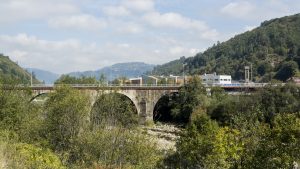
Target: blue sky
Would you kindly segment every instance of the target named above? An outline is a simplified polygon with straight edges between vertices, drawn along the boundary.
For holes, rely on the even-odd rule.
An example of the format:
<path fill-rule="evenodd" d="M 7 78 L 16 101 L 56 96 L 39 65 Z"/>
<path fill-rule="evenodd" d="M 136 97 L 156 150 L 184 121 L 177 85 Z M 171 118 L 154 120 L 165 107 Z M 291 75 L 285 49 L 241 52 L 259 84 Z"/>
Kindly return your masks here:
<path fill-rule="evenodd" d="M 153 64 L 161 64 L 178 58 L 182 56 L 192 56 L 199 52 L 203 51 L 218 41 L 225 41 L 237 34 L 250 30 L 260 25 L 262 21 L 293 14 L 300 13 L 300 0 L 0 0 L 0 53 L 7 55 L 21 66 L 38 68 L 58 73 L 67 73 L 73 71 L 94 70 L 117 63 L 125 62 L 140 61 Z"/>

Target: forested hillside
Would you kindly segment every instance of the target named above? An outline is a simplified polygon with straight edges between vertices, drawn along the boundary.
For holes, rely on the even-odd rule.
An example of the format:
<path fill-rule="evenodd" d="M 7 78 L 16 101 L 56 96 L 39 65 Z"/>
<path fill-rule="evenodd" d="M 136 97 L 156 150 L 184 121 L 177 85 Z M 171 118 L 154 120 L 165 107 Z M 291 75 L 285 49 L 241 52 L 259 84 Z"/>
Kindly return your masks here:
<path fill-rule="evenodd" d="M 199 53 L 193 57 L 187 58 L 183 61 L 187 64 L 185 68 L 187 73 L 194 74 L 199 74 L 216 72 L 219 74 L 228 74 L 232 75 L 233 79 L 238 80 L 243 79 L 244 70 L 244 66 L 250 66 L 252 63 L 253 69 L 253 76 L 255 81 L 269 81 L 273 79 L 284 81 L 293 76 L 297 76 L 299 70 L 300 60 L 300 14 L 294 15 L 263 22 L 260 27 L 236 36 L 228 41 L 221 43 L 217 43 L 203 53 Z M 177 60 L 157 67 L 153 70 L 158 74 L 173 74 L 182 72 L 182 66 L 178 68 L 178 64 L 182 63 L 182 60 Z"/>
<path fill-rule="evenodd" d="M 98 79 L 103 75 L 109 80 L 113 80 L 120 77 L 127 77 L 127 78 L 140 76 L 148 71 L 150 71 L 153 69 L 154 65 L 148 64 L 141 62 L 129 62 L 127 63 L 118 63 L 111 66 L 108 66 L 95 71 L 74 72 L 69 73 L 68 75 L 79 78 L 83 76 L 90 77 L 94 77 L 97 79 Z"/>
<path fill-rule="evenodd" d="M 28 84 L 30 83 L 30 73 L 29 73 L 22 68 L 16 63 L 10 60 L 8 56 L 4 56 L 3 54 L 0 54 L 0 80 L 2 81 L 6 81 L 10 79 L 12 79 L 17 82 L 19 83 Z M 35 83 L 38 83 L 38 79 L 37 81 L 35 78 L 33 79 Z"/>

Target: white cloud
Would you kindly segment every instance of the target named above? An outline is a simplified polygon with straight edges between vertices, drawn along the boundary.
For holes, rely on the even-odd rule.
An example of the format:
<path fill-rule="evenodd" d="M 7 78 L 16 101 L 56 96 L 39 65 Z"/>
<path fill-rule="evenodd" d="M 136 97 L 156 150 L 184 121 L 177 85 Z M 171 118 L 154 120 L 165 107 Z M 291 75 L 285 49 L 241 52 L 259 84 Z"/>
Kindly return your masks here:
<path fill-rule="evenodd" d="M 256 28 L 258 26 L 250 26 L 248 25 L 244 27 L 244 31 L 250 31 Z"/>
<path fill-rule="evenodd" d="M 144 20 L 150 24 L 155 27 L 172 27 L 186 29 L 190 29 L 205 30 L 208 28 L 206 24 L 204 22 L 196 20 L 193 20 L 189 18 L 184 17 L 181 15 L 177 13 L 169 13 L 161 14 L 157 12 L 151 12 L 153 13 L 149 13 L 144 16 Z"/>
<path fill-rule="evenodd" d="M 120 23 L 120 26 L 116 28 L 117 32 L 123 34 L 137 34 L 143 32 L 143 30 L 142 26 L 136 23 L 132 22 L 128 22 L 124 23 Z"/>
<path fill-rule="evenodd" d="M 26 34 L 19 34 L 15 36 L 0 35 L 0 45 L 3 53 L 10 56 L 12 60 L 17 62 L 24 67 L 34 67 L 58 73 L 67 73 L 73 71 L 95 70 L 112 64 L 133 61 L 142 61 L 148 63 L 163 63 L 168 61 L 172 58 L 177 58 L 178 56 L 175 49 L 173 49 L 174 56 L 167 51 L 157 52 L 153 49 L 143 45 L 142 43 L 133 45 L 129 43 L 106 43 L 102 44 L 90 43 L 82 43 L 78 40 L 72 39 L 57 41 L 52 41 L 44 40 L 34 36 L 30 36 Z M 178 53 L 182 49 L 177 49 Z"/>
<path fill-rule="evenodd" d="M 228 4 L 221 9 L 221 13 L 224 14 L 234 17 L 241 18 L 246 17 L 250 17 L 253 12 L 255 8 L 255 6 L 249 2 L 245 1 L 238 1 L 236 2 L 232 2 Z"/>
<path fill-rule="evenodd" d="M 126 8 L 123 6 L 107 6 L 103 8 L 103 11 L 106 15 L 111 16 L 126 16 L 130 15 L 130 11 Z"/>
<path fill-rule="evenodd" d="M 175 47 L 170 47 L 169 49 L 169 53 L 174 56 L 177 56 L 177 58 L 181 56 L 194 56 L 198 53 L 202 51 L 201 50 L 196 48 L 190 48 L 182 46 L 173 46 Z"/>
<path fill-rule="evenodd" d="M 214 40 L 218 40 L 219 37 L 220 39 L 219 32 L 215 29 L 209 29 L 207 30 L 202 32 L 200 35 L 201 38 L 216 41 Z"/>
<path fill-rule="evenodd" d="M 126 7 L 127 8 L 135 11 L 144 12 L 150 11 L 154 10 L 154 6 L 155 4 L 153 0 L 122 0 L 121 5 Z"/>
<path fill-rule="evenodd" d="M 51 16 L 58 16 L 64 14 L 70 14 L 78 12 L 80 10 L 73 4 L 69 2 L 71 1 L 65 0 L 55 0 L 51 1 L 45 0 L 8 0 L 10 1 L 4 0 L 0 0 L 0 11 L 1 13 L 0 18 L 0 22 L 14 22 L 22 20 L 40 19 L 47 18 Z"/>
<path fill-rule="evenodd" d="M 185 52 L 184 51 L 185 49 L 183 47 L 179 46 L 176 46 L 171 48 L 170 47 L 169 52 L 174 55 L 179 55 Z"/>
<path fill-rule="evenodd" d="M 161 28 L 174 28 L 188 30 L 194 31 L 195 36 L 197 36 L 204 39 L 215 40 L 218 35 L 218 32 L 214 29 L 209 28 L 209 27 L 205 22 L 198 20 L 193 19 L 186 17 L 183 16 L 177 13 L 171 13 L 173 12 L 161 14 L 158 12 L 152 12 L 144 15 L 143 20 L 147 23 L 154 27 Z"/>
<path fill-rule="evenodd" d="M 123 44 L 119 44 L 120 47 L 125 48 L 130 48 L 130 44 L 126 43 L 121 43 Z"/>
<path fill-rule="evenodd" d="M 201 51 L 199 50 L 201 49 L 192 48 L 190 50 L 190 54 L 193 56 Z"/>
<path fill-rule="evenodd" d="M 14 50 L 7 54 L 9 56 L 13 56 L 15 59 L 16 60 L 21 60 L 25 57 L 28 56 L 28 52 L 19 50 Z"/>
<path fill-rule="evenodd" d="M 269 20 L 277 17 L 281 17 L 294 14 L 299 12 L 300 8 L 300 1 L 288 0 L 267 0 L 261 1 L 255 0 L 257 1 L 243 0 L 233 0 L 233 1 L 229 3 L 220 9 L 220 13 L 223 17 L 223 15 L 227 17 L 229 16 L 233 18 L 242 19 L 246 21 L 253 21 L 257 23 L 258 24 L 261 22 L 265 20 Z"/>
<path fill-rule="evenodd" d="M 83 44 L 76 40 L 71 39 L 60 41 L 53 41 L 41 40 L 34 36 L 30 36 L 26 34 L 21 34 L 14 36 L 0 35 L 0 44 L 5 54 L 9 55 L 12 60 L 17 61 L 21 66 L 26 67 L 34 67 L 43 69 L 48 70 L 59 73 L 65 73 L 69 71 L 87 69 L 91 67 L 95 67 L 98 63 L 101 67 L 101 65 L 96 59 L 98 55 L 101 51 L 93 43 L 89 44 Z M 91 53 L 91 51 L 95 51 L 95 53 Z"/>
<path fill-rule="evenodd" d="M 83 14 L 81 15 L 65 16 L 61 17 L 53 18 L 49 20 L 49 25 L 56 28 L 67 28 L 84 30 L 88 30 L 97 31 L 97 30 L 105 28 L 107 25 L 106 21 L 103 20 L 99 18 L 97 18 L 91 15 Z"/>
<path fill-rule="evenodd" d="M 162 52 L 161 51 L 157 49 L 156 50 L 155 48 L 154 53 L 158 54 Z"/>

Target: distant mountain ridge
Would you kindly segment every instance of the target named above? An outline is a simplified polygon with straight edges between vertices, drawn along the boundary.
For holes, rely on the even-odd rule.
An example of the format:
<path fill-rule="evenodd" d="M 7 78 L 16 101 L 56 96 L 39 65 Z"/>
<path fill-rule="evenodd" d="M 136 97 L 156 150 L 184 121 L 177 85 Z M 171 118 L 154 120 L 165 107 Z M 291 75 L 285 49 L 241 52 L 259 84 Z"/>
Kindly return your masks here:
<path fill-rule="evenodd" d="M 192 75 L 197 74 L 211 73 L 215 72 L 218 74 L 229 74 L 236 80 L 244 79 L 244 67 L 252 65 L 253 67 L 253 80 L 259 82 L 268 82 L 274 80 L 278 80 L 285 81 L 294 76 L 300 76 L 299 70 L 300 62 L 300 14 L 278 18 L 263 22 L 260 26 L 250 31 L 238 35 L 225 42 L 215 44 L 204 52 L 200 53 L 193 57 L 183 58 L 155 67 L 153 73 L 161 75 L 166 74 L 180 74 L 184 71 L 187 73 Z M 185 65 L 184 70 L 183 65 Z"/>
<path fill-rule="evenodd" d="M 31 68 L 27 68 L 25 69 L 29 72 L 33 72 L 34 76 L 40 81 L 45 83 L 46 84 L 53 84 L 60 76 L 60 75 L 49 71 L 41 70 L 43 69 Z"/>
<path fill-rule="evenodd" d="M 68 75 L 76 77 L 85 76 L 92 77 L 96 77 L 98 80 L 100 77 L 102 73 L 108 80 L 112 80 L 119 77 L 125 77 L 129 78 L 132 77 L 136 77 L 146 73 L 147 72 L 152 71 L 155 65 L 143 63 L 144 62 L 130 62 L 126 63 L 120 63 L 105 67 L 95 71 L 74 72 L 68 73 Z"/>

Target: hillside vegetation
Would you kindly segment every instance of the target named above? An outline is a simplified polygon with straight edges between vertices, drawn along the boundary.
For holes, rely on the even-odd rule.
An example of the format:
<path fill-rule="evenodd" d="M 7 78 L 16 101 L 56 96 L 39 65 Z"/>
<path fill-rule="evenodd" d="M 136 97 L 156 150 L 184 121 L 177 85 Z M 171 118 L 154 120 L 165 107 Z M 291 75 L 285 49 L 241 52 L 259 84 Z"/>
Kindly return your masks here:
<path fill-rule="evenodd" d="M 0 81 L 5 82 L 11 80 L 13 80 L 19 83 L 28 84 L 30 83 L 30 73 L 29 73 L 22 68 L 16 63 L 10 60 L 8 56 L 4 56 L 3 54 L 0 54 Z M 37 83 L 38 83 L 38 79 L 37 81 L 34 77 L 34 82 Z"/>
<path fill-rule="evenodd" d="M 101 75 L 104 75 L 108 81 L 109 79 L 110 81 L 120 77 L 125 77 L 129 78 L 134 77 L 141 76 L 141 75 L 151 71 L 153 69 L 154 65 L 148 64 L 141 62 L 129 62 L 127 63 L 120 63 L 105 67 L 95 71 L 74 72 L 67 74 L 68 75 L 79 78 L 83 76 L 90 77 L 94 77 L 97 79 L 101 78 Z"/>
<path fill-rule="evenodd" d="M 233 38 L 225 42 L 216 44 L 202 53 L 198 53 L 196 56 L 187 58 L 183 61 L 186 63 L 185 71 L 191 74 L 199 74 L 215 72 L 219 74 L 229 74 L 236 80 L 244 79 L 244 66 L 253 66 L 253 76 L 255 81 L 267 82 L 275 79 L 285 81 L 293 76 L 297 76 L 298 74 L 300 62 L 300 14 L 294 15 L 263 22 L 260 27 L 236 36 Z M 178 74 L 183 71 L 182 66 L 178 68 L 178 64 L 183 64 L 182 58 L 154 68 L 154 72 L 158 74 Z"/>

